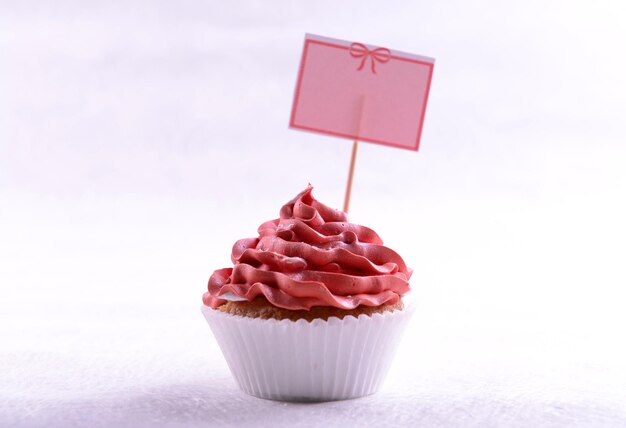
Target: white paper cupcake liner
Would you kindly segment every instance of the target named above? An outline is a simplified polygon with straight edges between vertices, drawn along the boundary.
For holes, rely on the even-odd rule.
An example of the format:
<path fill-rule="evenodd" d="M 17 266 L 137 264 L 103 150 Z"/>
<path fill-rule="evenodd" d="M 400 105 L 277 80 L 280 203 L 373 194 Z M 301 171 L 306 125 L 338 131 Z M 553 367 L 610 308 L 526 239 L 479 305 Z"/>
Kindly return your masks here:
<path fill-rule="evenodd" d="M 202 311 L 213 332 L 234 377 L 242 390 L 251 395 L 267 399 L 287 401 L 327 401 L 349 399 L 372 394 L 379 389 L 387 373 L 402 333 L 413 311 L 413 305 L 406 305 L 405 309 L 371 316 L 361 315 L 357 318 L 349 316 L 340 319 L 333 316 L 326 321 L 318 319 L 311 322 L 304 320 L 299 321 L 250 318 L 232 315 L 203 306 Z"/>

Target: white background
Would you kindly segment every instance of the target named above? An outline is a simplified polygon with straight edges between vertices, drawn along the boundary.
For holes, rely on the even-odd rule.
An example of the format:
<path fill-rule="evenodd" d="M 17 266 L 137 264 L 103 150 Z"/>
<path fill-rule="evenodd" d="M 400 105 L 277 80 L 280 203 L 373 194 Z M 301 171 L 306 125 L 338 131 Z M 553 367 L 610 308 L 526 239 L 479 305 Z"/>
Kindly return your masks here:
<path fill-rule="evenodd" d="M 26 2 L 2 0 L 0 8 L 0 426 L 395 426 L 626 426 L 625 262 L 626 114 L 625 8 L 621 2 L 489 2 L 302 2 L 98 1 Z M 230 247 L 238 238 L 254 236 L 259 223 L 277 217 L 280 206 L 311 182 L 318 200 L 341 207 L 351 142 L 287 129 L 293 91 L 305 31 L 435 57 L 436 63 L 420 153 L 363 143 L 357 167 L 350 220 L 373 228 L 416 269 L 411 283 L 420 303 L 383 391 L 373 397 L 344 402 L 309 405 L 262 401 L 239 393 L 199 308 L 210 273 L 229 264 Z"/>

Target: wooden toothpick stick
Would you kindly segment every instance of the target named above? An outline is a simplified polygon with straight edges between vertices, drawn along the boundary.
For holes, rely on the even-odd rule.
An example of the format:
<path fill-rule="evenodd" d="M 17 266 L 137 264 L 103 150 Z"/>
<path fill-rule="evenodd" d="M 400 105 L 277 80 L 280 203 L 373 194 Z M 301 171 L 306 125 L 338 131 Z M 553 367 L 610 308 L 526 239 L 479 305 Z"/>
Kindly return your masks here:
<path fill-rule="evenodd" d="M 351 194 L 352 187 L 358 149 L 359 144 L 358 139 L 355 139 L 352 146 L 352 151 L 345 194 L 344 202 L 343 211 L 347 213 L 349 209 Z M 364 102 L 364 97 L 365 96 L 361 95 L 358 101 L 357 124 L 356 134 L 357 138 L 360 134 L 361 129 L 363 112 Z"/>
<path fill-rule="evenodd" d="M 347 213 L 349 209 L 351 193 L 354 173 L 359 143 L 357 140 L 353 140 L 352 151 L 347 182 L 345 195 L 344 202 L 343 211 Z"/>

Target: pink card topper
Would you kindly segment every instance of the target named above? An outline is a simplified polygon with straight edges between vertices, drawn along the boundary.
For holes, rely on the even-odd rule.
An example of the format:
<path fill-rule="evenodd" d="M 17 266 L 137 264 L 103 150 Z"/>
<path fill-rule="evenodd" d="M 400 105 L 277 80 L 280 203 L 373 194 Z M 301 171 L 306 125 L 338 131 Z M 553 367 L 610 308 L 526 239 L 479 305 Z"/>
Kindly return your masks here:
<path fill-rule="evenodd" d="M 434 59 L 364 44 L 306 34 L 289 127 L 347 138 L 418 151 L 434 64 Z"/>

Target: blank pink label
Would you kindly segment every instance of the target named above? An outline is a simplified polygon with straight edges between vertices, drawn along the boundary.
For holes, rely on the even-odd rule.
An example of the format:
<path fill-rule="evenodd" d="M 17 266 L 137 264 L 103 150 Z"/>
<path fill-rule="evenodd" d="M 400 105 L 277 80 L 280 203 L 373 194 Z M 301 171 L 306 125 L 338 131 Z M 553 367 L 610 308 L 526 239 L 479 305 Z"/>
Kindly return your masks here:
<path fill-rule="evenodd" d="M 413 150 L 418 150 L 434 64 L 433 59 L 368 45 L 306 34 L 289 127 L 346 138 Z"/>

